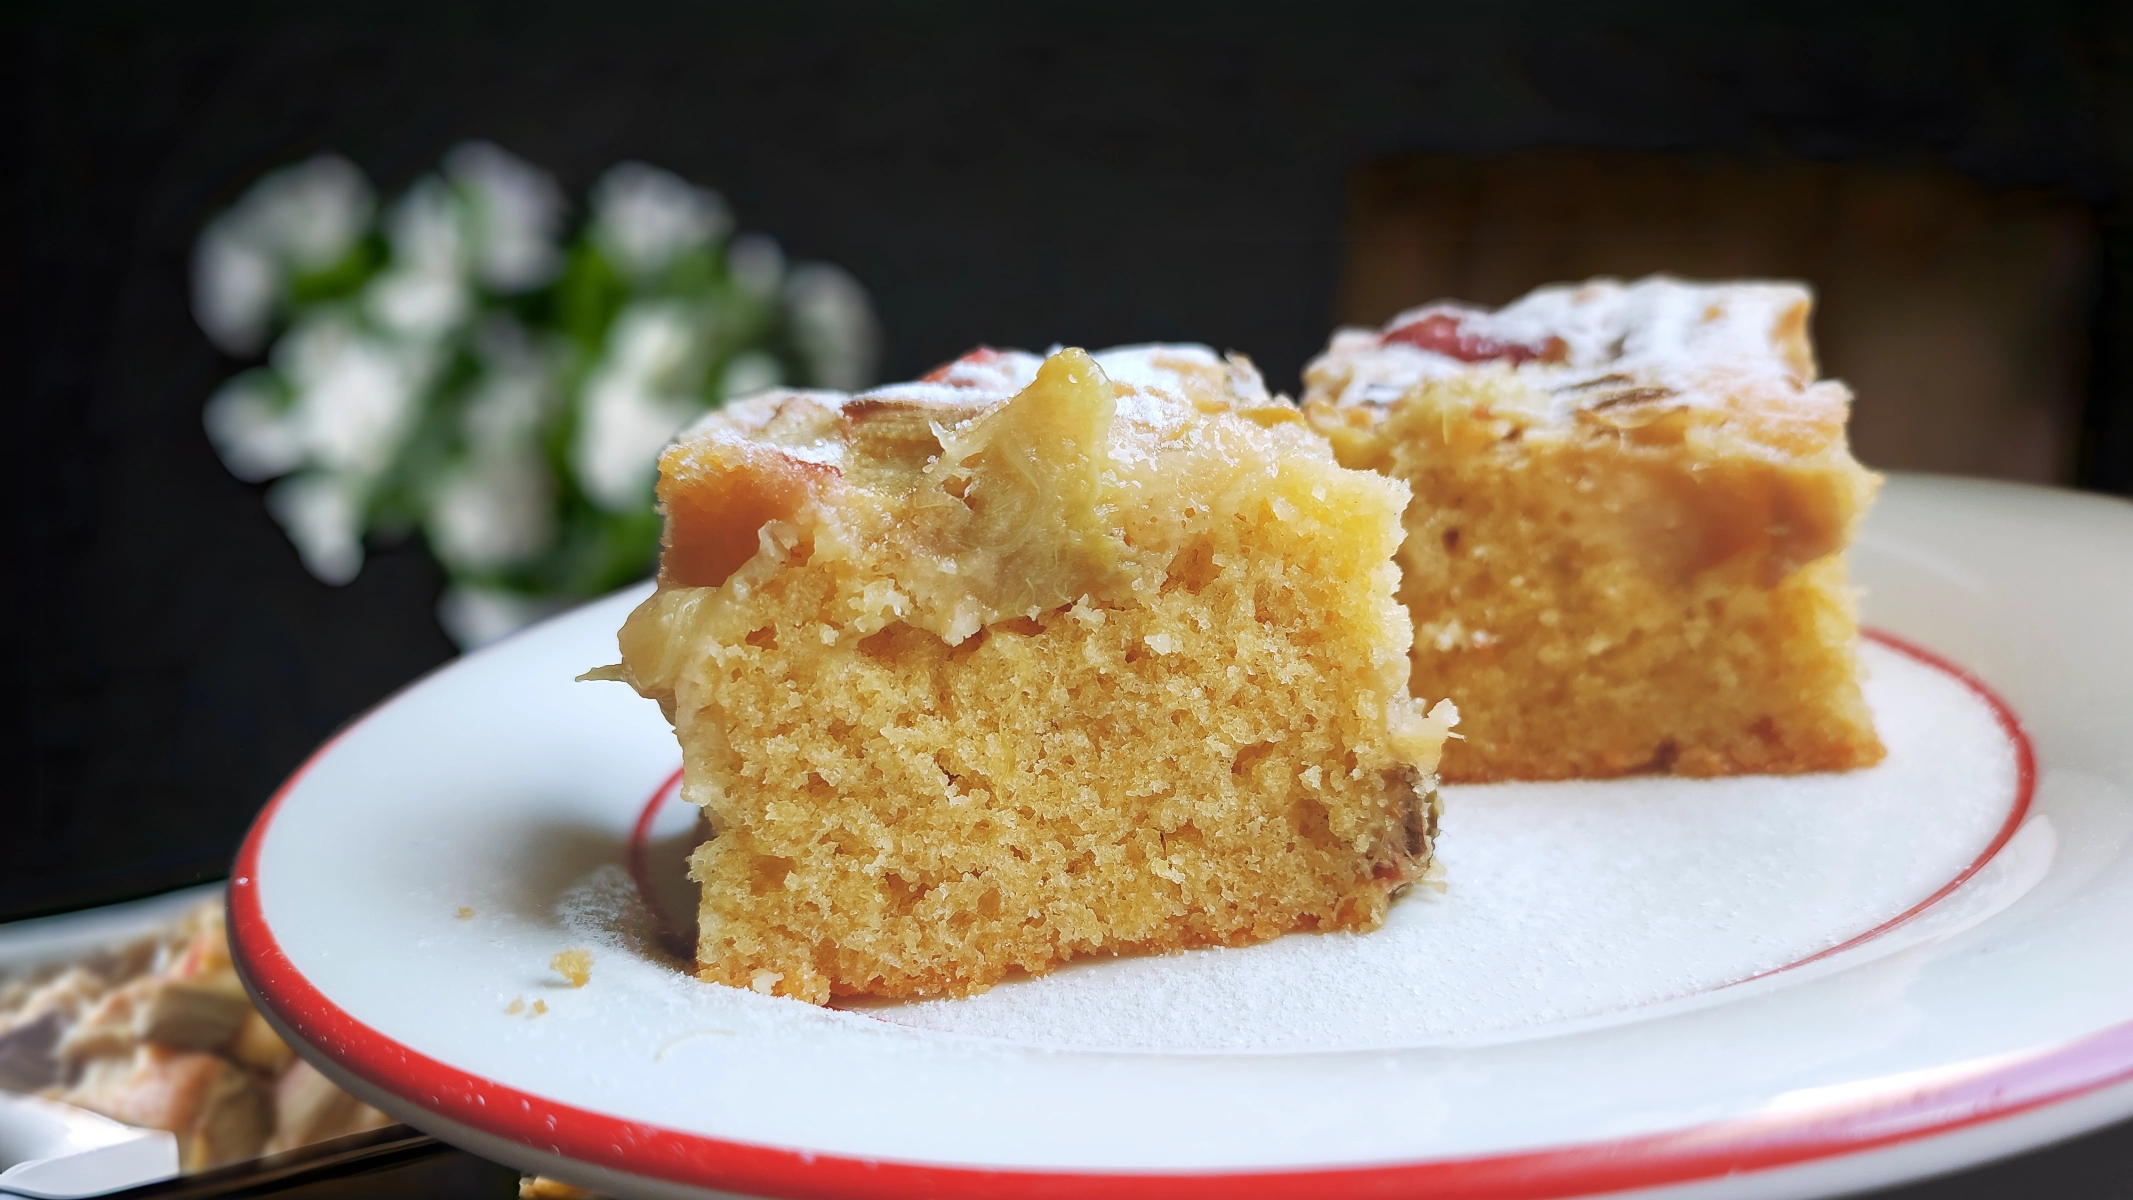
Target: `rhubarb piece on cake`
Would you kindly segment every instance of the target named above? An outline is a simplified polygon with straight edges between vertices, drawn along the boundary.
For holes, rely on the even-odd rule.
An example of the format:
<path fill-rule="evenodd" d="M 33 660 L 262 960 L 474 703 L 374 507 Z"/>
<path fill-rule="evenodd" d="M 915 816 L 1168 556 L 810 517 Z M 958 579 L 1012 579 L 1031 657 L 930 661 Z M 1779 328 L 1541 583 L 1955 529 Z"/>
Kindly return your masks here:
<path fill-rule="evenodd" d="M 1342 467 L 1291 405 L 1269 397 L 1250 363 L 1195 347 L 1154 346 L 1092 354 L 977 351 L 919 381 L 856 395 L 785 390 L 738 401 L 684 432 L 662 458 L 659 488 L 668 526 L 657 589 L 621 630 L 622 677 L 665 707 L 683 747 L 684 795 L 705 810 L 714 833 L 691 860 L 701 891 L 698 963 L 704 979 L 819 1003 L 841 995 L 961 995 L 1074 956 L 1248 943 L 1303 929 L 1373 929 L 1392 896 L 1430 870 L 1436 821 L 1434 766 L 1451 712 L 1428 715 L 1407 689 L 1409 621 L 1394 596 L 1405 484 Z"/>
<path fill-rule="evenodd" d="M 1806 328 L 1812 296 L 1798 284 L 1748 282 L 1701 285 L 1660 278 L 1543 288 L 1498 311 L 1442 303 L 1401 313 L 1381 330 L 1342 330 L 1306 371 L 1305 417 L 1329 439 L 1343 465 L 1377 471 L 1411 486 L 1400 590 L 1416 625 L 1411 682 L 1418 695 L 1451 697 L 1465 718 L 1442 763 L 1447 780 L 1557 779 L 1659 771 L 1698 776 L 1838 770 L 1874 764 L 1883 756 L 1858 684 L 1857 629 L 1844 552 L 1879 483 L 1849 453 L 1845 433 L 1850 394 L 1840 382 L 1819 380 Z"/>

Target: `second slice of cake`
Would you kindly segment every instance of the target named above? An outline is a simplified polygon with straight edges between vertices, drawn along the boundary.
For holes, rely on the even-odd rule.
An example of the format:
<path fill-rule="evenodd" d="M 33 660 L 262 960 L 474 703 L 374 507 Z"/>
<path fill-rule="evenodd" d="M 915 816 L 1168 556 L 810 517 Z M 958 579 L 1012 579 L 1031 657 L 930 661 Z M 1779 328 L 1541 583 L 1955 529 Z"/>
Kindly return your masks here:
<path fill-rule="evenodd" d="M 1852 458 L 1844 435 L 1850 396 L 1841 383 L 1819 380 L 1807 335 L 1810 293 L 1787 283 L 1695 284 L 1660 277 L 1543 288 L 1498 311 L 1442 303 L 1400 314 L 1380 330 L 1343 330 L 1307 369 L 1305 412 L 1348 466 L 1377 470 L 1411 485 L 1401 591 L 1416 619 L 1414 686 L 1460 705 L 1464 740 L 1446 748 L 1444 777 L 1456 780 L 1549 779 L 1657 771 L 1699 776 L 1832 770 L 1871 765 L 1883 755 L 1857 681 L 1856 624 L 1843 555 L 1879 481 Z"/>
<path fill-rule="evenodd" d="M 1410 621 L 1394 596 L 1405 484 L 1341 466 L 1289 405 L 1270 399 L 1249 364 L 1196 347 L 1145 347 L 1097 354 L 976 352 L 918 382 L 863 394 L 776 392 L 738 402 L 683 434 L 663 458 L 659 488 L 668 523 L 658 589 L 622 630 L 623 677 L 664 706 L 683 745 L 686 796 L 706 811 L 715 834 L 692 859 L 701 887 L 699 970 L 705 979 L 820 1003 L 840 995 L 958 995 L 1083 954 L 1249 943 L 1300 929 L 1373 929 L 1395 893 L 1429 871 L 1436 820 L 1434 768 L 1450 715 L 1427 716 L 1407 688 Z"/>

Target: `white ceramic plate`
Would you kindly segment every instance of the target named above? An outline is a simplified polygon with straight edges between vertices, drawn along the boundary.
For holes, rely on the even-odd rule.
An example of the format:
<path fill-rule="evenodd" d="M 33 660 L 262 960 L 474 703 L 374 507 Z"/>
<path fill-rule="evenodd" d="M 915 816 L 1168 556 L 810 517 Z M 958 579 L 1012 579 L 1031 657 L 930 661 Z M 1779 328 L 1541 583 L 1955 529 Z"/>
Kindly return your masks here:
<path fill-rule="evenodd" d="M 1877 769 L 1843 776 L 1454 788 L 1442 841 L 1451 890 L 1408 896 L 1378 934 L 1293 936 L 1259 948 L 1085 963 L 969 999 L 830 1010 L 695 982 L 661 954 L 643 892 L 660 902 L 693 819 L 665 794 L 678 754 L 657 709 L 619 685 L 570 682 L 614 655 L 613 631 L 641 592 L 614 596 L 463 659 L 406 690 L 319 750 L 258 818 L 232 879 L 231 929 L 241 967 L 268 1015 L 321 1069 L 392 1115 L 493 1158 L 619 1194 L 921 1197 L 1415 1195 L 1526 1198 L 1622 1193 L 1739 1197 L 1833 1194 L 1944 1171 L 2076 1133 L 2133 1112 L 2133 505 L 2094 497 L 1971 482 L 1899 477 L 1886 488 L 1852 560 L 1871 626 L 1869 697 L 1892 755 Z M 547 964 L 566 947 L 592 952 L 592 981 L 571 989 Z"/>

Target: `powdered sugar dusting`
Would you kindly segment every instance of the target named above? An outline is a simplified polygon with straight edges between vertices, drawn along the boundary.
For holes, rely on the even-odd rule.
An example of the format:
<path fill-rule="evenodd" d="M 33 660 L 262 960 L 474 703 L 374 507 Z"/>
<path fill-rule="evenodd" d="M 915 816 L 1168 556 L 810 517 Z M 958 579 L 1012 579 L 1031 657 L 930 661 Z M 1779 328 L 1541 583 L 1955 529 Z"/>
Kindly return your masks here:
<path fill-rule="evenodd" d="M 1744 281 L 1707 285 L 1654 276 L 1628 284 L 1606 279 L 1540 288 L 1495 311 L 1445 301 L 1401 312 L 1379 330 L 1343 329 L 1305 370 L 1315 389 L 1333 388 L 1340 404 L 1389 404 L 1422 381 L 1458 378 L 1481 372 L 1513 373 L 1535 385 L 1530 394 L 1500 393 L 1492 402 L 1535 401 L 1547 419 L 1559 422 L 1609 394 L 1602 382 L 1664 384 L 1676 406 L 1726 407 L 1741 380 L 1783 381 L 1791 388 L 1812 384 L 1813 366 L 1802 331 L 1812 294 L 1800 284 Z M 1473 361 L 1400 340 L 1392 333 L 1433 320 L 1450 320 L 1464 336 L 1489 344 L 1528 350 L 1530 354 Z M 1555 353 L 1535 359 L 1542 346 L 1554 346 Z"/>
<path fill-rule="evenodd" d="M 601 866 L 563 892 L 556 905 L 557 922 L 590 943 L 679 969 L 685 966 L 662 948 L 658 922 L 627 870 L 617 863 Z"/>

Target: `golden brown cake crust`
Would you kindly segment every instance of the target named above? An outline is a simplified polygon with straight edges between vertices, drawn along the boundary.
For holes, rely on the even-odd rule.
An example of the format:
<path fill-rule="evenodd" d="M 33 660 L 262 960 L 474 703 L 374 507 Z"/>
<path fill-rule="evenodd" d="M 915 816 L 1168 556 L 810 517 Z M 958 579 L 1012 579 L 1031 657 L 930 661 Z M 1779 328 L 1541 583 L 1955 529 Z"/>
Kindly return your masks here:
<path fill-rule="evenodd" d="M 1375 928 L 1394 894 L 1429 871 L 1436 816 L 1433 770 L 1448 718 L 1430 719 L 1406 689 L 1408 620 L 1393 596 L 1404 485 L 1342 467 L 1291 407 L 1268 396 L 1248 364 L 1192 347 L 1145 347 L 1099 354 L 977 354 L 924 381 L 854 397 L 786 392 L 741 402 L 682 436 L 661 465 L 670 541 L 660 587 L 621 631 L 625 676 L 674 718 L 685 756 L 684 795 L 704 808 L 716 834 L 692 859 L 703 892 L 698 963 L 704 979 L 822 1003 L 836 995 L 958 995 L 1080 955 L 1241 944 L 1300 929 Z"/>
<path fill-rule="evenodd" d="M 1806 289 L 1784 284 L 1693 285 L 1658 279 L 1545 289 L 1497 313 L 1442 304 L 1401 314 L 1380 331 L 1344 330 L 1307 370 L 1306 415 L 1346 465 L 1377 470 L 1412 486 L 1400 592 L 1416 623 L 1411 684 L 1421 694 L 1451 696 L 1466 719 L 1441 768 L 1448 780 L 1553 779 L 1662 771 L 1690 775 L 1836 770 L 1874 764 L 1883 754 L 1857 684 L 1856 618 L 1842 558 L 1879 482 L 1852 459 L 1843 434 L 1849 396 L 1840 383 L 1814 380 Z"/>

